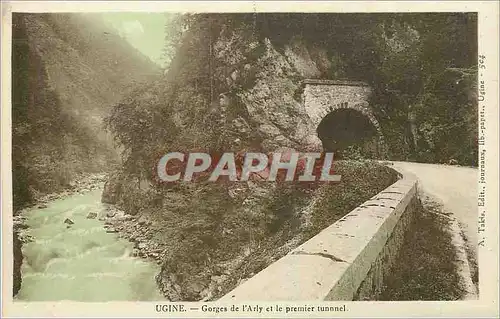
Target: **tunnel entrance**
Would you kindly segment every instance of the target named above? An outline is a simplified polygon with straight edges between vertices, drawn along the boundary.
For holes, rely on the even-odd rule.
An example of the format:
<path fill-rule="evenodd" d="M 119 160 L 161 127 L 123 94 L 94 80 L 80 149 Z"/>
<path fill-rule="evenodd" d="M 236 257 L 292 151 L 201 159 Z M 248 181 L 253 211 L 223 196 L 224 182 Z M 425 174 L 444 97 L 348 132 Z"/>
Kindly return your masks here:
<path fill-rule="evenodd" d="M 367 116 L 360 112 L 353 109 L 344 108 L 332 111 L 323 118 L 317 128 L 317 132 L 318 136 L 322 142 L 323 148 L 325 152 L 335 152 L 335 159 L 376 158 L 378 153 L 378 133 L 375 127 Z"/>

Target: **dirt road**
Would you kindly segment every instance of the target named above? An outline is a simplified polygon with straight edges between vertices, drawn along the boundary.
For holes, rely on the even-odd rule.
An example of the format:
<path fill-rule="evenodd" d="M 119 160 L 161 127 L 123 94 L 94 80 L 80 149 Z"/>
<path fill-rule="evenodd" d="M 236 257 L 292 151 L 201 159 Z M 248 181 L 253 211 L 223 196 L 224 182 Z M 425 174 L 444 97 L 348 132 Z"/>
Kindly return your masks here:
<path fill-rule="evenodd" d="M 422 194 L 443 205 L 443 213 L 450 213 L 456 220 L 465 238 L 467 253 L 467 258 L 470 263 L 471 273 L 473 281 L 477 281 L 477 256 L 478 238 L 477 234 L 478 216 L 477 200 L 478 196 L 477 186 L 478 176 L 478 170 L 474 168 L 444 165 L 407 162 L 392 162 L 395 168 L 412 173 L 417 176 L 419 183 L 419 188 Z"/>
<path fill-rule="evenodd" d="M 443 165 L 406 162 L 393 162 L 394 166 L 415 174 L 419 179 L 421 190 L 425 193 L 437 199 L 444 205 L 444 209 L 454 215 L 457 219 L 475 255 L 477 254 L 477 223 L 478 219 L 477 196 L 477 169 L 473 168 Z"/>

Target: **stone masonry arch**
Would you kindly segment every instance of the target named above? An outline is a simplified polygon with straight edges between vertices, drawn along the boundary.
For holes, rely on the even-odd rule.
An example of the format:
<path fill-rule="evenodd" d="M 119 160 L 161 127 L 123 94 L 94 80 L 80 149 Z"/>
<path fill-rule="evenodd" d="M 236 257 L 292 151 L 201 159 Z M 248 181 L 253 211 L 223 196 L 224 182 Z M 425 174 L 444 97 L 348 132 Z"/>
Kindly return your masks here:
<path fill-rule="evenodd" d="M 379 122 L 373 114 L 368 101 L 372 92 L 371 88 L 367 83 L 356 81 L 322 80 L 318 79 L 307 79 L 303 81 L 303 94 L 302 98 L 305 110 L 311 121 L 314 128 L 317 128 L 324 118 L 336 110 L 343 109 L 352 109 L 366 116 L 377 132 L 379 154 L 383 157 L 385 153 L 385 144 L 384 139 Z"/>

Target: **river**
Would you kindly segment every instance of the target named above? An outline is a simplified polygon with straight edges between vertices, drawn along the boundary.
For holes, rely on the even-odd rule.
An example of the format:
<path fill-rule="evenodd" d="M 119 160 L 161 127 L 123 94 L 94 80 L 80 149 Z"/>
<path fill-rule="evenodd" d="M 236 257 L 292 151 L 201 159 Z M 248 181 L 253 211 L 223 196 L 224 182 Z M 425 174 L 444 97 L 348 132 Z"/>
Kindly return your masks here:
<path fill-rule="evenodd" d="M 134 244 L 124 239 L 120 239 L 116 233 L 107 233 L 104 227 L 104 221 L 98 219 L 106 214 L 106 206 L 100 202 L 102 189 L 97 189 L 81 194 L 75 194 L 48 202 L 44 208 L 31 208 L 22 213 L 25 218 L 29 233 L 35 239 L 31 242 L 23 244 L 22 286 L 15 299 L 22 301 L 58 301 L 62 300 L 83 301 L 144 301 L 165 300 L 158 291 L 154 278 L 159 271 L 159 266 L 153 262 L 129 256 Z M 97 213 L 98 218 L 88 220 L 89 213 Z M 75 223 L 69 226 L 64 221 L 68 218 Z"/>

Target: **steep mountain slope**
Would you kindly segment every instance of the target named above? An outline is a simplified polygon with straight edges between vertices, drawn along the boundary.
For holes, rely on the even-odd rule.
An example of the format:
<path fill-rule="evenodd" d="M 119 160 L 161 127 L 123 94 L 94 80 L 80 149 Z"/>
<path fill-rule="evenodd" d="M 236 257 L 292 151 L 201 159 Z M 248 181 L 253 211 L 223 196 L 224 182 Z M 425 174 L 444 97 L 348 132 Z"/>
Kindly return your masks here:
<path fill-rule="evenodd" d="M 461 164 L 473 161 L 474 117 L 478 106 L 463 93 L 474 83 L 475 46 L 465 44 L 465 38 L 474 40 L 475 16 L 463 14 L 418 15 L 369 14 L 210 14 L 188 15 L 173 59 L 165 76 L 131 95 L 115 106 L 107 122 L 126 152 L 123 167 L 107 182 L 102 201 L 117 204 L 134 217 L 115 227 L 138 244 L 138 254 L 158 259 L 163 265 L 157 280 L 161 289 L 170 300 L 206 300 L 216 298 L 267 265 L 272 260 L 334 221 L 335 216 L 340 216 L 393 182 L 391 173 L 376 166 L 344 167 L 338 164 L 342 183 L 328 186 L 326 198 L 333 199 L 333 203 L 310 204 L 317 191 L 314 187 L 302 189 L 297 185 L 246 183 L 197 184 L 183 183 L 164 185 L 156 183 L 155 169 L 159 156 L 172 151 L 246 152 L 251 151 L 273 152 L 285 148 L 314 149 L 314 129 L 301 100 L 301 80 L 308 78 L 350 79 L 368 81 L 374 92 L 370 103 L 388 141 L 392 158 L 410 158 L 411 152 L 421 160 L 440 162 L 456 157 Z M 329 213 L 322 216 L 322 207 Z M 472 147 L 464 147 L 464 141 Z"/>
<path fill-rule="evenodd" d="M 14 198 L 16 208 L 29 201 L 39 193 L 53 192 L 66 185 L 80 173 L 100 171 L 117 158 L 110 139 L 103 131 L 101 121 L 112 105 L 139 83 L 152 79 L 159 70 L 154 64 L 91 15 L 61 14 L 15 14 L 13 18 L 13 142 Z"/>
<path fill-rule="evenodd" d="M 164 77 L 117 104 L 107 121 L 126 151 L 124 165 L 108 182 L 103 193 L 103 201 L 116 204 L 135 217 L 113 221 L 115 229 L 136 243 L 138 255 L 157 259 L 163 265 L 156 281 L 168 300 L 211 300 L 216 299 L 284 254 L 395 181 L 395 173 L 374 164 L 363 164 L 353 167 L 348 164 L 335 166 L 343 177 L 342 185 L 328 185 L 320 192 L 318 184 L 260 183 L 255 181 L 235 183 L 181 183 L 162 185 L 155 183 L 155 161 L 167 151 L 245 152 L 250 151 L 273 152 L 284 148 L 302 150 L 314 149 L 315 129 L 301 101 L 301 79 L 325 76 L 331 69 L 325 47 L 308 45 L 301 36 L 287 38 L 259 36 L 253 32 L 252 15 L 201 15 L 184 35 L 177 53 Z M 316 192 L 326 194 L 314 200 Z"/>
<path fill-rule="evenodd" d="M 102 128 L 102 119 L 109 111 L 111 106 L 138 84 L 155 78 L 160 72 L 159 68 L 111 30 L 105 28 L 103 23 L 91 15 L 65 14 L 17 14 L 13 15 L 12 58 L 12 143 L 13 189 L 14 214 L 41 195 L 58 191 L 72 186 L 71 182 L 85 174 L 105 171 L 111 164 L 119 162 L 110 137 Z M 21 244 L 15 229 L 14 242 L 14 295 L 20 289 Z"/>

